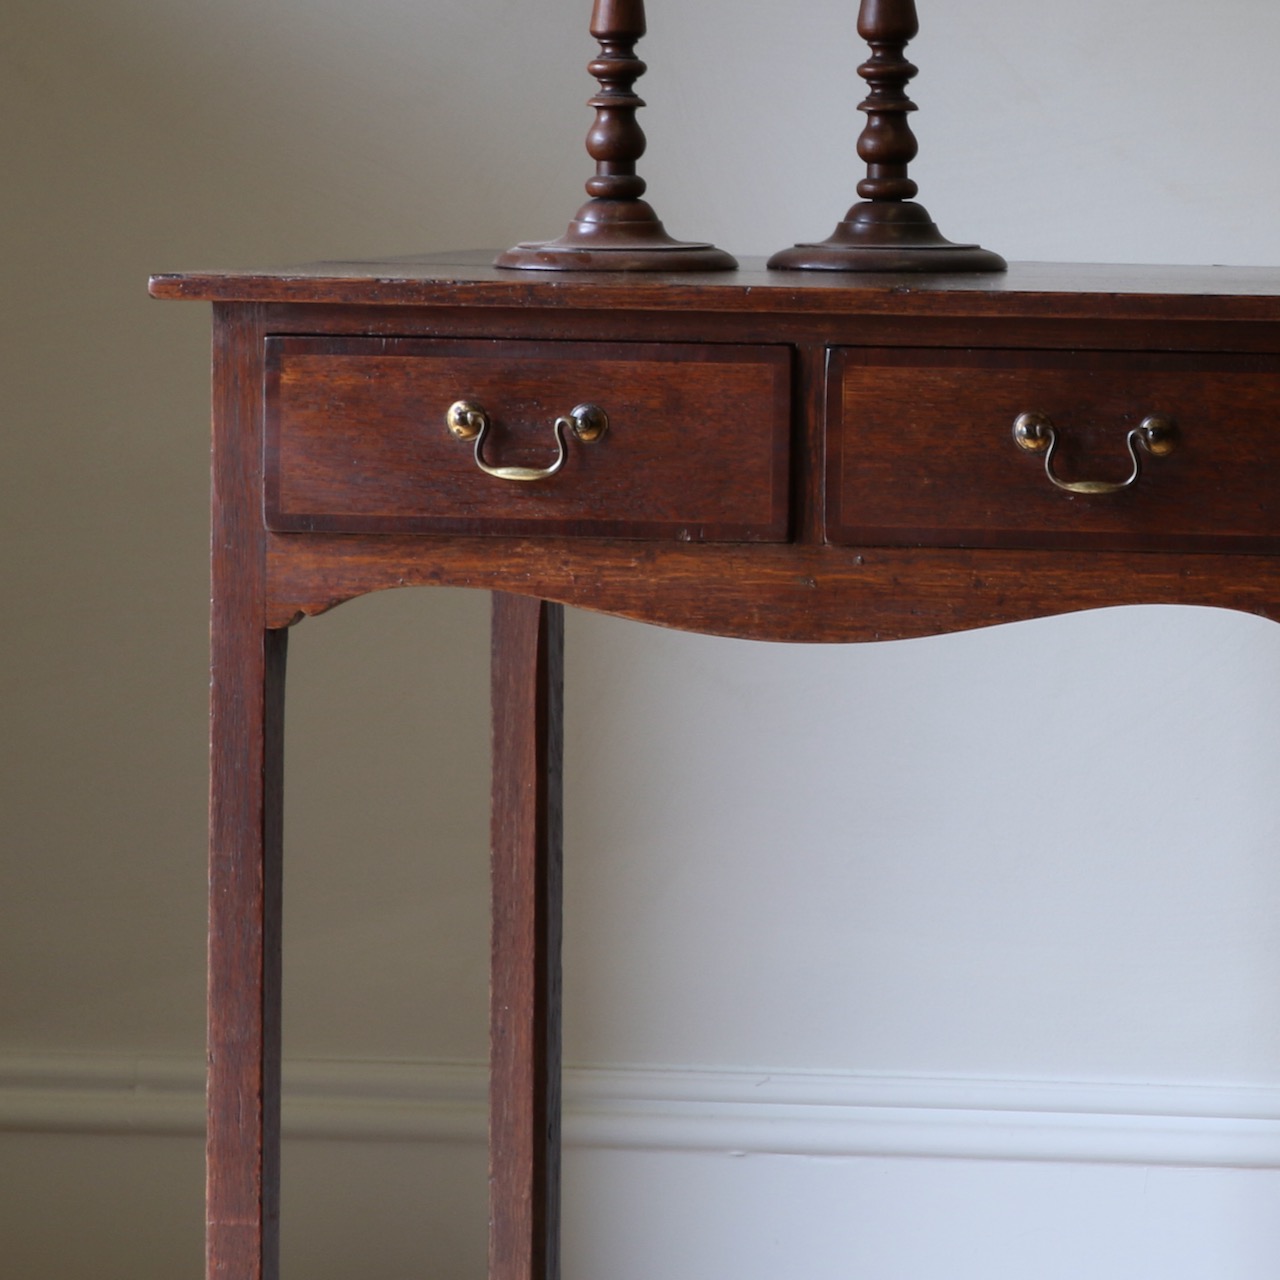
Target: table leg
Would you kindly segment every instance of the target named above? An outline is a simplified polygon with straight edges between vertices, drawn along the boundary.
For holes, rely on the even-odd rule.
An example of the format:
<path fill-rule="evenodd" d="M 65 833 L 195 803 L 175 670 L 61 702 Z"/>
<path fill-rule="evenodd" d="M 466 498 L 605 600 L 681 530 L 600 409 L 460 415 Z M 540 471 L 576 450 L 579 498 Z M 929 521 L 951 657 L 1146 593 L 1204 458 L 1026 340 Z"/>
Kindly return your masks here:
<path fill-rule="evenodd" d="M 233 656 L 234 637 L 227 637 L 221 656 L 216 632 L 211 726 L 212 748 L 209 970 L 207 1182 L 207 1280 L 275 1280 L 278 1275 L 281 931 L 281 823 L 284 687 L 287 632 L 256 630 Z"/>
<path fill-rule="evenodd" d="M 493 597 L 492 652 L 493 779 L 492 784 L 492 931 L 490 1131 L 490 1235 L 489 1280 L 558 1280 L 559 1258 L 561 921 L 563 608 L 557 604 L 496 592 Z"/>
<path fill-rule="evenodd" d="M 208 1280 L 277 1280 L 279 1238 L 281 909 L 283 726 L 287 631 L 264 628 L 265 575 L 261 501 L 261 326 L 257 308 L 220 306 L 214 309 L 215 411 L 214 415 L 211 650 L 208 1085 L 206 1259 Z"/>

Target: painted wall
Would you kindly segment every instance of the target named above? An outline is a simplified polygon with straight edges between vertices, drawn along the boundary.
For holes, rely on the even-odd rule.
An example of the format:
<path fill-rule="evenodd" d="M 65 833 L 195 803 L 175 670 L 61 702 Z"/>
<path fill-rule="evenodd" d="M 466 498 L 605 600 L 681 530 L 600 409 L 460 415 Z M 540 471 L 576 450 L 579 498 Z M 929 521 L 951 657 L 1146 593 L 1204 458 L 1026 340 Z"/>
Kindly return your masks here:
<path fill-rule="evenodd" d="M 567 1280 L 872 1275 L 902 1280 L 1075 1277 L 1262 1280 L 1280 1250 L 1280 800 L 1280 636 L 1258 619 L 1153 608 L 1066 618 L 896 645 L 810 650 L 710 640 L 575 614 L 570 621 Z M 203 309 L 146 300 L 148 271 L 494 245 L 557 234 L 580 199 L 591 43 L 579 0 L 273 0 L 11 0 L 0 57 L 3 366 L 4 834 L 0 895 L 0 1239 L 14 1275 L 127 1280 L 200 1274 L 207 358 Z M 291 645 L 285 1254 L 291 1276 L 483 1275 L 484 1169 L 486 600 L 447 590 L 372 596 L 298 628 Z M 917 179 L 943 231 L 1018 258 L 1100 261 L 1280 263 L 1279 9 L 1242 0 L 1020 5 L 921 5 Z M 669 229 L 750 255 L 827 233 L 854 196 L 859 59 L 852 0 L 786 6 L 650 3 L 644 175 Z"/>

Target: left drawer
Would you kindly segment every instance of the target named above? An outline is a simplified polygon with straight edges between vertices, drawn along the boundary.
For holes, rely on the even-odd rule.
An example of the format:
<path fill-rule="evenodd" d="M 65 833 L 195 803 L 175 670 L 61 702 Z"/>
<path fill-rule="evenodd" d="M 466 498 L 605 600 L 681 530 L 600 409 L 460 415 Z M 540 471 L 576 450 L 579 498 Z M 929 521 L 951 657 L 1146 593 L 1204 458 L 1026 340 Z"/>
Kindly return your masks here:
<path fill-rule="evenodd" d="M 788 534 L 791 349 L 782 346 L 303 337 L 268 337 L 266 345 L 265 517 L 268 528 L 279 531 L 579 535 L 710 541 L 783 541 Z M 445 421 L 451 407 L 461 401 L 480 413 L 485 432 L 479 444 L 454 436 Z M 587 444 L 574 435 L 572 412 L 590 406 L 608 426 Z"/>

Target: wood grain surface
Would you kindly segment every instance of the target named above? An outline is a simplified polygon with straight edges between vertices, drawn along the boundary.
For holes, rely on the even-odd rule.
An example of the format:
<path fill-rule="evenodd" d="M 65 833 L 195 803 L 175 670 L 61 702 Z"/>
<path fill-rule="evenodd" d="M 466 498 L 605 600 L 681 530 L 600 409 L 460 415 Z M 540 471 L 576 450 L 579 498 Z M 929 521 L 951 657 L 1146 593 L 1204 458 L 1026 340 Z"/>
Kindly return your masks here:
<path fill-rule="evenodd" d="M 551 533 L 730 541 L 781 540 L 788 536 L 788 454 L 791 402 L 791 348 L 783 345 L 611 343 L 280 338 L 267 340 L 266 514 L 269 528 L 301 531 Z M 481 455 L 491 464 L 546 468 L 558 456 L 554 423 L 582 403 L 603 409 L 610 424 L 600 440 L 586 445 L 565 431 L 567 461 L 556 474 L 533 482 L 512 482 L 486 474 L 476 465 L 473 443 L 457 440 L 445 427 L 445 412 L 457 400 L 478 405 L 490 420 Z"/>
<path fill-rule="evenodd" d="M 558 605 L 498 592 L 492 598 L 492 715 L 493 719 L 490 1142 L 490 1280 L 559 1280 L 561 1017 L 563 682 L 563 609 Z"/>
<path fill-rule="evenodd" d="M 569 539 L 504 539 L 499 553 L 486 538 L 435 539 L 428 564 L 418 543 L 408 538 L 272 535 L 268 552 L 273 625 L 287 625 L 372 589 L 427 585 L 455 585 L 542 596 L 563 603 L 678 629 L 759 640 L 831 643 L 913 638 L 1101 607 L 1140 604 L 1212 605 L 1280 619 L 1280 559 L 1268 556 L 1094 552 L 804 546 L 685 545 Z"/>
<path fill-rule="evenodd" d="M 207 1274 L 210 1280 L 276 1280 L 278 1273 L 280 1116 L 281 893 L 284 675 L 287 633 L 265 628 L 264 535 L 261 522 L 260 378 L 244 377 L 246 370 L 260 368 L 260 331 L 256 307 L 219 312 L 215 325 L 211 659 L 207 1192 Z"/>
<path fill-rule="evenodd" d="M 931 315 L 1060 317 L 1095 322 L 1111 319 L 1276 319 L 1275 299 L 1280 293 L 1280 267 L 1202 267 L 1083 264 L 1011 263 L 1007 273 L 958 275 L 806 273 L 765 270 L 762 260 L 745 260 L 737 272 L 676 274 L 513 272 L 491 267 L 492 249 L 402 257 L 379 262 L 320 262 L 265 271 L 226 270 L 155 274 L 150 282 L 153 297 L 171 299 L 394 307 L 441 306 L 456 311 L 501 307 L 532 308 L 542 312 L 537 329 L 561 309 L 638 313 L 724 312 L 741 314 L 900 315 L 921 319 Z"/>
<path fill-rule="evenodd" d="M 1275 420 L 1258 408 L 1280 401 L 1280 357 L 1148 352 L 1088 352 L 862 350 L 842 348 L 833 353 L 828 420 L 828 537 L 844 544 L 1212 551 L 1274 551 L 1280 548 L 1280 489 L 1276 484 Z M 1023 451 L 1014 443 L 1012 425 L 1021 412 L 1048 412 L 1058 438 L 1052 463 L 1059 478 L 1118 483 L 1132 470 L 1125 437 L 1149 415 L 1162 415 L 1175 425 L 1176 445 L 1169 457 L 1155 458 L 1139 449 L 1140 478 L 1123 492 L 1095 495 L 1065 494 L 1046 477 L 1044 456 Z"/>
<path fill-rule="evenodd" d="M 761 271 L 631 277 L 496 271 L 485 254 L 154 278 L 155 296 L 216 300 L 211 749 L 208 1276 L 220 1280 L 276 1280 L 279 1194 L 280 832 L 285 627 L 373 589 L 447 584 L 493 591 L 492 1280 L 557 1280 L 558 1244 L 562 604 L 727 637 L 826 643 L 920 636 L 1105 606 L 1151 603 L 1211 605 L 1280 618 L 1275 407 L 1280 367 L 1280 270 L 1015 266 L 1007 275 L 877 278 Z M 503 490 L 437 422 L 450 400 L 475 395 L 493 402 L 495 456 L 505 464 L 544 466 L 547 417 L 598 396 L 615 419 L 605 443 L 575 449 L 556 484 L 530 496 Z M 1067 478 L 1115 479 L 1120 438 L 1144 413 L 1168 413 L 1179 425 L 1177 452 L 1145 463 L 1135 487 L 1109 496 L 1062 494 L 1012 441 L 1012 416 L 1037 409 L 1061 420 Z"/>

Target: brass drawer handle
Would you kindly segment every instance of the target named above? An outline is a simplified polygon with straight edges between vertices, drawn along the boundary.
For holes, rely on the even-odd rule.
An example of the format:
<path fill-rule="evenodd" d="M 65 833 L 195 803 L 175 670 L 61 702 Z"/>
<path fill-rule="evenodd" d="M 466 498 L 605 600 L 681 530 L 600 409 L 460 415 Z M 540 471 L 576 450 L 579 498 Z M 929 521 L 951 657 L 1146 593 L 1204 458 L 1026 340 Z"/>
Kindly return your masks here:
<path fill-rule="evenodd" d="M 500 479 L 518 482 L 531 482 L 547 478 L 559 471 L 566 458 L 564 431 L 569 428 L 578 440 L 584 443 L 593 443 L 603 436 L 608 426 L 608 418 L 604 411 L 593 405 L 578 405 L 566 416 L 556 417 L 553 428 L 557 446 L 557 456 L 549 466 L 542 468 L 515 466 L 495 466 L 486 462 L 482 455 L 483 442 L 491 424 L 486 411 L 474 402 L 459 401 L 451 405 L 446 415 L 446 426 L 456 438 L 466 441 L 475 439 L 474 456 L 480 471 Z"/>
<path fill-rule="evenodd" d="M 1042 411 L 1022 412 L 1015 420 L 1013 427 L 1014 439 L 1020 448 L 1031 453 L 1045 453 L 1045 473 L 1053 485 L 1066 492 L 1089 495 L 1105 495 L 1119 492 L 1135 485 L 1140 475 L 1138 445 L 1154 457 L 1163 457 L 1173 452 L 1177 442 L 1176 426 L 1170 418 L 1160 415 L 1149 415 L 1126 435 L 1126 444 L 1132 463 L 1131 473 L 1125 480 L 1117 482 L 1099 481 L 1064 481 L 1054 474 L 1052 463 L 1058 435 L 1050 416 Z"/>

